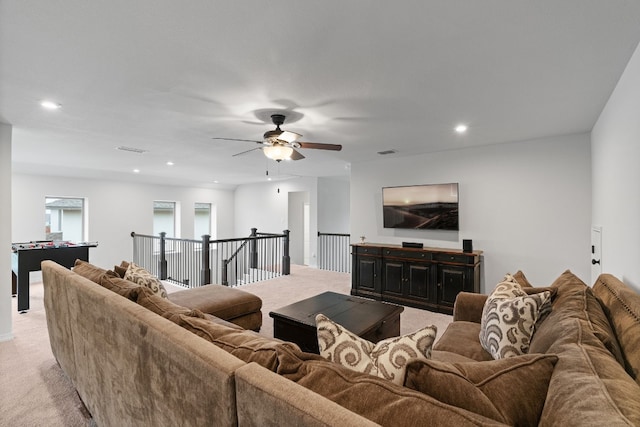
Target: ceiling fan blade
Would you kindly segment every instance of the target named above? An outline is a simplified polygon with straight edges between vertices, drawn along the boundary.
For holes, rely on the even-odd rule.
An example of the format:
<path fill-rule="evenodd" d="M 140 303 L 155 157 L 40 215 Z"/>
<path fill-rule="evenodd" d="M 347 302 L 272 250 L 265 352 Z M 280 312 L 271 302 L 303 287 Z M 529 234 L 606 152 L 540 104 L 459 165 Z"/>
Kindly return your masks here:
<path fill-rule="evenodd" d="M 311 142 L 299 142 L 296 144 L 300 144 L 300 148 L 319 149 L 328 150 L 339 151 L 342 149 L 342 145 L 336 144 L 315 143 Z"/>
<path fill-rule="evenodd" d="M 290 157 L 291 160 L 300 160 L 305 158 L 305 156 L 301 154 L 301 153 L 294 149 Z"/>
<path fill-rule="evenodd" d="M 243 155 L 252 151 L 258 150 L 262 150 L 262 147 L 257 147 L 241 152 L 237 153 L 233 155 L 231 156 L 233 157 Z"/>
<path fill-rule="evenodd" d="M 259 144 L 263 144 L 263 141 L 253 140 L 242 139 L 230 138 L 214 137 L 210 139 L 219 140 L 240 141 L 247 142 L 254 142 Z"/>

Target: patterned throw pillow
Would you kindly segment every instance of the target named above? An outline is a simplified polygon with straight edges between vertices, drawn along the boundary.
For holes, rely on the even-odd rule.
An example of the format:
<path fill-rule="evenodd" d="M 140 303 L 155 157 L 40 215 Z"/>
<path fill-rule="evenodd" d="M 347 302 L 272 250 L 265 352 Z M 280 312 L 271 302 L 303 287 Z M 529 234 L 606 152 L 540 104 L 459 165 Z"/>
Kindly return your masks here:
<path fill-rule="evenodd" d="M 124 279 L 147 287 L 153 291 L 153 293 L 163 298 L 167 298 L 167 293 L 165 288 L 161 281 L 155 276 L 144 268 L 139 266 L 132 262 L 128 266 Z"/>
<path fill-rule="evenodd" d="M 528 353 L 531 338 L 534 331 L 535 324 L 541 313 L 547 309 L 545 305 L 550 304 L 550 292 L 546 291 L 531 295 L 527 295 L 511 275 L 506 275 L 503 282 L 499 283 L 486 301 L 483 310 L 479 337 L 482 347 L 491 354 L 494 359 L 499 359 L 516 356 Z"/>
<path fill-rule="evenodd" d="M 355 371 L 371 374 L 391 381 L 396 384 L 402 385 L 404 379 L 405 367 L 409 360 L 428 360 L 431 356 L 431 350 L 438 329 L 434 326 L 430 325 L 408 335 L 386 339 L 375 344 L 359 337 L 323 315 L 319 313 L 316 317 L 317 331 L 320 355 L 333 362 L 338 363 Z"/>

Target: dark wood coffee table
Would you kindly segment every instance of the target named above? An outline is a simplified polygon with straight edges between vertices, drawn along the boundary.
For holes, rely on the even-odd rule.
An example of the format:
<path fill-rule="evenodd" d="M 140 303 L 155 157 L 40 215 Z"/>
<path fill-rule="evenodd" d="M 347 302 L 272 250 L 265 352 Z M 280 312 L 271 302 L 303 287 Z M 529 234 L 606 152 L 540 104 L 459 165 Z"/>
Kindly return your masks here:
<path fill-rule="evenodd" d="M 400 335 L 400 314 L 404 309 L 404 307 L 358 297 L 330 292 L 326 292 L 270 312 L 269 314 L 274 320 L 274 337 L 280 339 L 298 344 L 303 351 L 319 353 L 315 319 L 316 315 L 321 313 L 350 331 L 367 340 L 373 342 Z"/>

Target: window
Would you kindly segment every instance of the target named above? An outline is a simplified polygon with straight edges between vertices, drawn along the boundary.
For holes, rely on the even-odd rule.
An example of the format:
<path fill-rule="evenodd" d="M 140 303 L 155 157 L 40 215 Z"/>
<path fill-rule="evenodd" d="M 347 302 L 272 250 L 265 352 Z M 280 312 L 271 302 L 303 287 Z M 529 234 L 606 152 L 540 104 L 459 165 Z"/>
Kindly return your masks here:
<path fill-rule="evenodd" d="M 56 197 L 45 197 L 45 235 L 46 240 L 62 241 L 67 241 L 76 243 L 88 240 L 86 234 L 85 219 L 86 203 L 84 198 Z"/>
<path fill-rule="evenodd" d="M 211 215 L 211 204 L 207 203 L 195 203 L 194 222 L 194 239 L 200 239 L 204 235 L 211 235 L 211 222 L 212 224 Z"/>
<path fill-rule="evenodd" d="M 153 234 L 158 235 L 162 232 L 166 232 L 166 237 L 176 237 L 176 203 L 167 201 L 153 201 Z"/>

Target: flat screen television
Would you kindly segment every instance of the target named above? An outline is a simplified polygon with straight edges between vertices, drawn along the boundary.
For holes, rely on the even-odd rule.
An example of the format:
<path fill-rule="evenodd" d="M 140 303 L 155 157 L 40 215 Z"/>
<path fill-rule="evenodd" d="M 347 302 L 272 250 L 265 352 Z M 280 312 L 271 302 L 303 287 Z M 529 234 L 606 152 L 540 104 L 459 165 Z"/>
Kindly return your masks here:
<path fill-rule="evenodd" d="M 383 187 L 382 191 L 383 207 L 383 228 L 425 229 L 444 230 L 459 230 L 458 203 L 458 183 L 449 183 L 447 184 L 437 184 L 387 187 Z"/>

